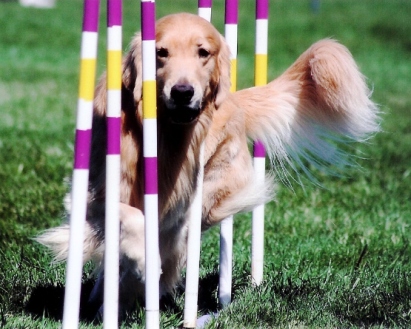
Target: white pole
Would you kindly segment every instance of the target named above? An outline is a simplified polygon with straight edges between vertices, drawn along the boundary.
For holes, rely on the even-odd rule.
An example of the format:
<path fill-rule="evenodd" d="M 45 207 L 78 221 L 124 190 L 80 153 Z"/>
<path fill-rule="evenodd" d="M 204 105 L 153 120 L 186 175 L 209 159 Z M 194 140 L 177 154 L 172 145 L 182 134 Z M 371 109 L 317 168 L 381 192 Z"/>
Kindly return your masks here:
<path fill-rule="evenodd" d="M 186 282 L 185 293 L 184 322 L 183 326 L 186 328 L 195 328 L 197 319 L 198 297 L 199 271 L 199 267 L 201 243 L 201 229 L 202 207 L 202 196 L 204 172 L 204 165 L 202 160 L 201 163 L 197 180 L 197 190 L 192 204 L 190 207 L 190 219 L 188 231 L 187 254 Z M 200 148 L 200 159 L 204 159 L 204 142 Z"/>
<path fill-rule="evenodd" d="M 232 280 L 232 268 L 233 232 L 233 216 L 230 216 L 223 220 L 220 225 L 220 245 L 219 296 L 219 302 L 221 306 L 225 306 L 231 302 Z M 231 62 L 230 77 L 231 81 L 230 92 L 236 92 L 237 76 L 237 55 L 238 33 L 238 0 L 226 0 L 225 9 L 225 38 L 228 44 L 230 51 L 230 64 Z"/>
<path fill-rule="evenodd" d="M 200 147 L 199 164 L 199 171 L 197 179 L 197 189 L 191 206 L 189 212 L 190 217 L 189 222 L 187 248 L 186 276 L 185 299 L 183 328 L 195 328 L 197 320 L 198 302 L 199 267 L 201 247 L 201 231 L 202 209 L 202 195 L 204 175 L 204 150 L 205 146 L 203 141 Z M 198 15 L 203 18 L 209 21 L 211 20 L 211 10 L 212 0 L 199 0 L 198 5 Z"/>
<path fill-rule="evenodd" d="M 221 306 L 226 306 L 231 302 L 232 280 L 232 263 L 233 241 L 233 216 L 229 216 L 222 221 L 220 225 L 220 252 L 219 265 L 220 269 L 219 278 L 219 302 Z"/>
<path fill-rule="evenodd" d="M 267 84 L 267 55 L 268 33 L 268 0 L 256 0 L 256 37 L 255 60 L 255 85 L 259 86 Z M 260 285 L 263 279 L 264 249 L 264 205 L 259 205 L 253 210 L 252 215 L 253 220 L 252 227 L 253 231 L 252 236 L 252 282 L 256 285 Z M 258 181 L 263 181 L 265 176 L 265 150 L 263 145 L 258 140 L 254 144 L 254 163 L 255 179 Z"/>

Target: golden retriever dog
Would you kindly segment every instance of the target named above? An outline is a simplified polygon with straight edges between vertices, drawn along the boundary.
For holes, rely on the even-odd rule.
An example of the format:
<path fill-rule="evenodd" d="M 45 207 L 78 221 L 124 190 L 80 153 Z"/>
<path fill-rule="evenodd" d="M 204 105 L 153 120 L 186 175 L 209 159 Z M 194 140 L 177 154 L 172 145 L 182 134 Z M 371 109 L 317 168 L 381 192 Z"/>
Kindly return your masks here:
<path fill-rule="evenodd" d="M 159 230 L 161 269 L 160 285 L 162 294 L 173 292 L 180 278 L 180 273 L 185 264 L 189 209 L 196 191 L 197 176 L 200 164 L 200 144 L 205 143 L 204 176 L 202 210 L 202 226 L 205 230 L 230 215 L 249 210 L 273 198 L 273 174 L 268 174 L 264 183 L 255 180 L 249 142 L 255 140 L 263 141 L 275 171 L 284 172 L 284 165 L 302 165 L 308 163 L 318 166 L 345 164 L 346 159 L 338 146 L 349 140 L 364 140 L 378 130 L 378 108 L 370 99 L 370 92 L 349 51 L 339 43 L 328 39 L 317 42 L 306 51 L 279 77 L 266 85 L 230 93 L 230 68 L 229 51 L 226 41 L 210 23 L 195 15 L 183 13 L 165 16 L 156 23 L 158 138 Z M 142 129 L 142 89 L 141 36 L 137 33 L 132 41 L 130 50 L 123 60 L 121 154 L 120 311 L 122 315 L 134 307 L 137 299 L 143 297 L 145 277 L 144 235 Z M 102 304 L 102 262 L 104 251 L 106 116 L 106 83 L 104 75 L 96 89 L 94 112 L 88 206 L 84 244 L 84 261 L 94 260 L 99 276 L 91 296 L 91 303 L 96 305 L 96 313 Z M 69 222 L 59 227 L 48 230 L 38 238 L 39 242 L 49 247 L 58 261 L 66 259 L 68 250 Z"/>

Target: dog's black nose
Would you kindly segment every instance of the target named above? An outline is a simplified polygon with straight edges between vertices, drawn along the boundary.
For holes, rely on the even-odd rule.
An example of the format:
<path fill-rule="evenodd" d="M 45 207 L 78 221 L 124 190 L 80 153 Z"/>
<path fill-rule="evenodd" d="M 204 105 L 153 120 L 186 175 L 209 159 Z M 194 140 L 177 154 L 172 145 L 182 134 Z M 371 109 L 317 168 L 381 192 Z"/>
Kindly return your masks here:
<path fill-rule="evenodd" d="M 188 105 L 190 102 L 194 94 L 194 89 L 191 85 L 187 84 L 175 84 L 171 89 L 170 95 L 176 105 Z"/>

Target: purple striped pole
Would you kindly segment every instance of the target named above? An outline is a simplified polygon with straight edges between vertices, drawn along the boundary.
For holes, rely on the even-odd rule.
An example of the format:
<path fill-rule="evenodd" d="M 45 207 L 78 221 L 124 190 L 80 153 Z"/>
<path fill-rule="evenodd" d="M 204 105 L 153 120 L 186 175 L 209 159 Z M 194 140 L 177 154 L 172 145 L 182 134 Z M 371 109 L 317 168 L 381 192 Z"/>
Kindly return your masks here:
<path fill-rule="evenodd" d="M 230 51 L 230 64 L 231 62 L 230 75 L 231 82 L 230 91 L 235 92 L 237 88 L 237 54 L 238 32 L 238 0 L 226 0 L 225 11 L 225 38 L 228 44 Z"/>
<path fill-rule="evenodd" d="M 200 147 L 200 162 L 199 167 L 200 167 L 197 179 L 197 189 L 195 194 L 189 212 L 190 214 L 189 223 L 187 245 L 186 278 L 184 315 L 183 328 L 195 328 L 197 320 L 198 301 L 199 268 L 201 245 L 201 230 L 202 208 L 202 195 L 204 175 L 204 150 L 205 146 L 203 141 Z M 198 15 L 208 21 L 211 21 L 211 10 L 212 0 L 198 0 Z"/>
<path fill-rule="evenodd" d="M 232 270 L 233 229 L 233 216 L 229 216 L 221 222 L 220 231 L 220 255 L 219 292 L 219 301 L 220 305 L 225 306 L 231 302 Z M 230 89 L 231 93 L 236 91 L 237 77 L 237 57 L 238 23 L 238 0 L 226 0 L 225 7 L 225 38 L 229 46 L 230 52 L 230 61 L 231 65 L 230 72 L 231 84 Z"/>
<path fill-rule="evenodd" d="M 259 86 L 267 84 L 267 55 L 268 33 L 268 0 L 256 0 L 256 37 L 255 60 L 255 85 Z M 254 208 L 252 213 L 253 217 L 252 222 L 252 280 L 253 284 L 258 285 L 262 282 L 263 276 L 264 254 L 264 205 L 262 204 Z M 254 157 L 254 163 L 255 179 L 258 181 L 264 181 L 265 177 L 265 149 L 261 142 L 257 141 L 254 144 L 254 149 L 253 153 Z"/>
<path fill-rule="evenodd" d="M 63 320 L 62 329 L 78 328 L 79 318 L 81 283 L 83 262 L 83 248 L 84 232 L 87 204 L 90 150 L 93 106 L 97 50 L 99 6 L 99 0 L 84 0 L 84 6 L 81 51 L 80 79 L 79 84 L 79 95 L 77 109 L 74 167 L 73 171 L 71 199 L 72 201 L 70 219 L 70 234 L 66 276 L 66 284 L 64 301 Z"/>
<path fill-rule="evenodd" d="M 143 147 L 145 182 L 144 209 L 145 213 L 145 238 L 146 282 L 145 290 L 146 300 L 146 328 L 150 329 L 155 328 L 159 328 L 159 288 L 160 266 L 159 262 L 158 199 L 157 162 L 157 155 L 156 84 L 156 59 L 155 36 L 155 0 L 141 0 L 141 28 L 142 32 L 143 90 Z"/>
<path fill-rule="evenodd" d="M 212 0 L 198 0 L 198 15 L 203 18 L 210 22 L 211 20 L 211 16 Z"/>
<path fill-rule="evenodd" d="M 122 63 L 122 0 L 108 0 L 107 3 L 107 115 L 107 144 L 106 167 L 106 189 L 105 246 L 104 269 L 104 320 L 103 324 L 105 329 L 117 328 L 118 324 L 119 278 L 119 242 L 120 220 L 119 216 L 120 190 L 120 151 L 121 107 Z"/>

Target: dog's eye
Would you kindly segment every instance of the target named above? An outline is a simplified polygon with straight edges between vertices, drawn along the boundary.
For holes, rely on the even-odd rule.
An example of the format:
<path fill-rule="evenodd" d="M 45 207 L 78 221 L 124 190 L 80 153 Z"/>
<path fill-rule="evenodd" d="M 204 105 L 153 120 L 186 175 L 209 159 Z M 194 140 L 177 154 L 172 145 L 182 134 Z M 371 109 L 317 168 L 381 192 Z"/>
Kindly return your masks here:
<path fill-rule="evenodd" d="M 202 58 L 207 58 L 210 54 L 210 52 L 203 48 L 199 48 L 198 53 L 199 57 Z"/>
<path fill-rule="evenodd" d="M 161 49 L 157 49 L 157 56 L 161 58 L 167 58 L 169 54 L 167 49 L 163 48 L 159 48 Z"/>

